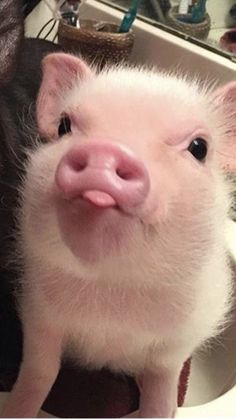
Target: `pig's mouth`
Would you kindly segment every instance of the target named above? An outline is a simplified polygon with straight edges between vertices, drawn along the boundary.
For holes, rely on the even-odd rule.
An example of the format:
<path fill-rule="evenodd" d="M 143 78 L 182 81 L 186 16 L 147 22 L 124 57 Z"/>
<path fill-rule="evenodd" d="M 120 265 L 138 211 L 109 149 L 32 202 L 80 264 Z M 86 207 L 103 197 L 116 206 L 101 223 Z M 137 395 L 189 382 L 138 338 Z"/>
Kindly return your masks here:
<path fill-rule="evenodd" d="M 112 195 L 106 192 L 98 190 L 88 190 L 81 194 L 79 198 L 80 200 L 84 200 L 98 208 L 102 209 L 111 208 L 122 210 Z"/>
<path fill-rule="evenodd" d="M 74 213 L 79 217 L 81 213 L 81 209 L 86 208 L 88 212 L 94 212 L 94 217 L 99 217 L 102 213 L 104 217 L 113 210 L 113 212 L 117 212 L 121 215 L 123 214 L 132 218 L 142 219 L 138 216 L 142 216 L 142 205 L 133 206 L 126 202 L 122 202 L 119 198 L 118 200 L 115 195 L 106 190 L 98 189 L 91 189 L 93 188 L 82 191 L 80 194 L 72 197 L 62 196 L 59 197 L 60 203 L 59 207 L 62 203 L 62 205 L 67 207 L 68 211 Z"/>
<path fill-rule="evenodd" d="M 95 228 L 96 224 L 103 224 L 105 229 L 107 224 L 113 225 L 114 231 L 115 231 L 117 223 L 122 223 L 126 218 L 130 222 L 141 222 L 141 219 L 138 215 L 139 211 L 123 205 L 116 201 L 114 197 L 106 192 L 95 190 L 89 190 L 72 199 L 69 199 L 60 197 L 57 204 L 57 213 L 60 218 L 66 218 L 69 222 L 73 220 L 73 225 L 80 224 L 82 219 L 87 225 L 87 227 Z"/>

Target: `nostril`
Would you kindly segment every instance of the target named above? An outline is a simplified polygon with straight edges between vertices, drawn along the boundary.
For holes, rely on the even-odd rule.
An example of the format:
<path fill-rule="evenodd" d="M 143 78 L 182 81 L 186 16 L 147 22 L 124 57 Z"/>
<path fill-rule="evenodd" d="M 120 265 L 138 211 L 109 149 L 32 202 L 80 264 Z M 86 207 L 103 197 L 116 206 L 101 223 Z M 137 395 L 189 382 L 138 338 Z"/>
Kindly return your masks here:
<path fill-rule="evenodd" d="M 117 169 L 116 172 L 117 176 L 124 180 L 127 180 L 128 181 L 133 179 L 134 177 L 134 175 L 132 171 L 127 169 L 126 170 L 122 169 Z"/>
<path fill-rule="evenodd" d="M 88 163 L 87 159 L 84 156 L 83 158 L 77 159 L 71 159 L 71 160 L 69 164 L 72 170 L 76 172 L 78 172 L 82 171 L 87 167 Z"/>
<path fill-rule="evenodd" d="M 117 168 L 116 171 L 117 176 L 123 180 L 128 181 L 133 181 L 138 180 L 141 176 L 142 178 L 142 171 L 137 165 L 137 167 L 133 164 L 128 164 Z"/>
<path fill-rule="evenodd" d="M 71 168 L 75 171 L 78 172 L 82 171 L 87 167 L 87 163 L 86 162 L 80 163 L 82 162 L 74 162 L 71 164 Z"/>

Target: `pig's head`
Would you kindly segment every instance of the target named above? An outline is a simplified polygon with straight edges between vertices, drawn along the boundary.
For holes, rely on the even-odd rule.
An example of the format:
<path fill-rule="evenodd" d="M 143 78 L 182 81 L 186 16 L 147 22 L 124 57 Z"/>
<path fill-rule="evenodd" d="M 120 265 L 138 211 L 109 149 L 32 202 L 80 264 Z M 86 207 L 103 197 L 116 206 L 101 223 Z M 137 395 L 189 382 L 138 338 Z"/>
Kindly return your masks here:
<path fill-rule="evenodd" d="M 231 142 L 233 104 L 236 99 L 236 83 L 231 84 L 216 92 L 208 92 L 196 82 L 189 82 L 182 78 L 143 69 L 114 68 L 98 73 L 76 57 L 64 54 L 52 54 L 44 59 L 42 84 L 37 103 L 37 113 L 39 132 L 45 141 L 36 145 L 34 152 L 30 152 L 23 192 L 23 219 L 21 227 L 25 249 L 36 258 L 41 258 L 58 267 L 75 272 L 79 268 L 91 276 L 110 274 L 115 277 L 122 275 L 130 280 L 134 271 L 134 278 L 156 277 L 157 267 L 164 278 L 170 276 L 173 269 L 181 271 L 185 265 L 185 276 L 206 260 L 222 239 L 222 225 L 227 217 L 230 201 L 221 165 L 220 156 L 232 157 L 236 148 Z"/>

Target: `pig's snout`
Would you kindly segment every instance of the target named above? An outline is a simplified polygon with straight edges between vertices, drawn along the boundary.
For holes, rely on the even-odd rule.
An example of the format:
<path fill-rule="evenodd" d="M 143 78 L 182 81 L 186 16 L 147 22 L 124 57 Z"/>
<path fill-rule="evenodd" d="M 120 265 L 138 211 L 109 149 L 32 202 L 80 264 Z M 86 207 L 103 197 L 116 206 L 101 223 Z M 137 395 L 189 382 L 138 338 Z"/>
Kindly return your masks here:
<path fill-rule="evenodd" d="M 96 206 L 105 208 L 112 207 L 130 208 L 138 206 L 142 204 L 147 196 L 150 188 L 149 174 L 143 163 L 128 149 L 120 144 L 112 144 L 90 141 L 90 142 L 76 147 L 70 150 L 60 161 L 56 171 L 55 179 L 56 183 L 64 198 L 72 200 L 77 198 L 81 198 L 88 201 Z"/>

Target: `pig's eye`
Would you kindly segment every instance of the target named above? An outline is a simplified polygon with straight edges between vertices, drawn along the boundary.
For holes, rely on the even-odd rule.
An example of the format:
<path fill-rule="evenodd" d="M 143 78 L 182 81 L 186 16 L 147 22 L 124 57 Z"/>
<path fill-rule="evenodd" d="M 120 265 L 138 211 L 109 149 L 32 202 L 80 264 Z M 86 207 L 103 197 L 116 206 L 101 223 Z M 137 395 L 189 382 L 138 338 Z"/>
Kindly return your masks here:
<path fill-rule="evenodd" d="M 62 118 L 61 116 L 60 123 L 58 129 L 58 136 L 61 137 L 66 134 L 70 133 L 71 131 L 71 122 L 69 117 L 67 116 L 63 116 Z"/>
<path fill-rule="evenodd" d="M 188 150 L 197 160 L 202 161 L 204 160 L 207 154 L 207 143 L 204 139 L 200 138 L 195 138 L 190 144 L 188 148 Z"/>

